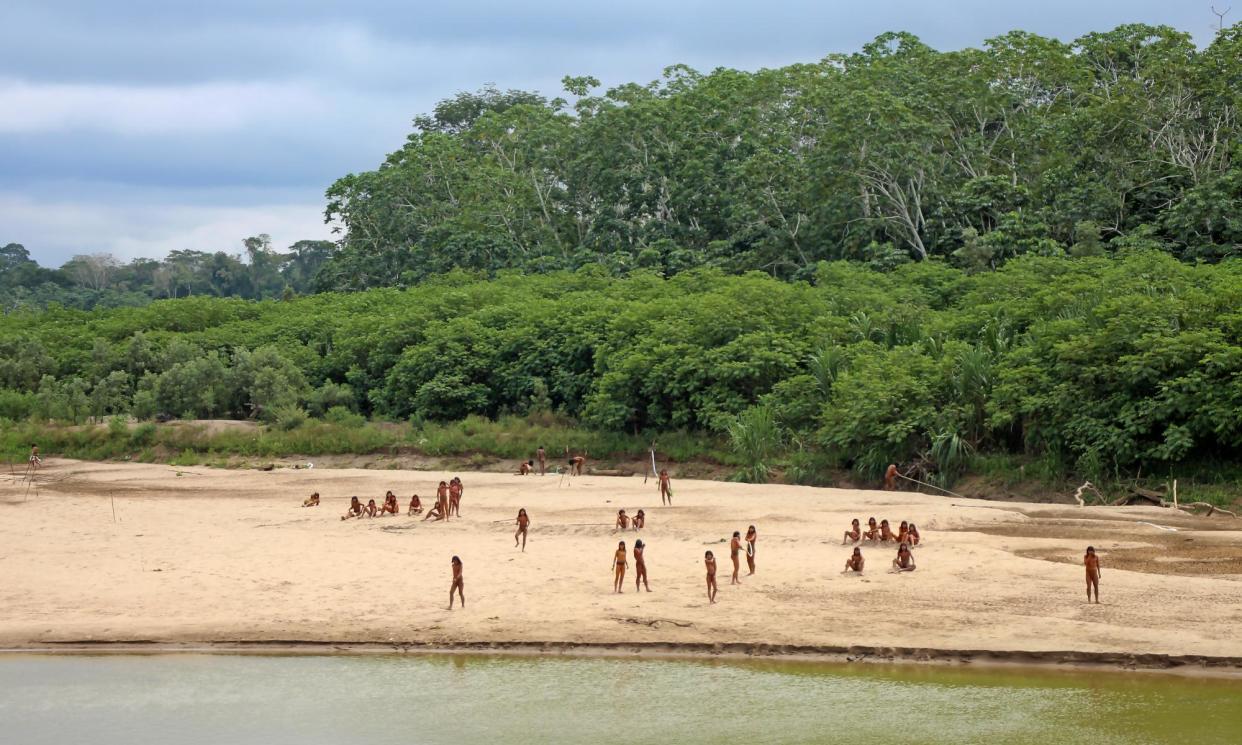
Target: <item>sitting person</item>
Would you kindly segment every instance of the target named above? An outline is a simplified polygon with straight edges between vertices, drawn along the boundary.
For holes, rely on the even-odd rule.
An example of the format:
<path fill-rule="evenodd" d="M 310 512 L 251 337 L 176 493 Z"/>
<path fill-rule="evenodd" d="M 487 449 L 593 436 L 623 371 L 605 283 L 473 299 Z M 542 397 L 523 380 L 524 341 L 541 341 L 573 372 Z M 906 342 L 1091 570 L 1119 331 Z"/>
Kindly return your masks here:
<path fill-rule="evenodd" d="M 899 526 L 897 542 L 902 543 L 908 543 L 909 535 L 909 529 L 908 522 L 903 520 Z"/>
<path fill-rule="evenodd" d="M 880 542 L 897 542 L 897 536 L 892 532 L 888 519 L 883 519 L 880 524 Z"/>
<path fill-rule="evenodd" d="M 311 496 L 304 501 L 302 507 L 315 507 L 319 506 L 320 502 L 320 496 L 318 492 L 314 492 Z"/>
<path fill-rule="evenodd" d="M 893 571 L 900 572 L 907 572 L 914 571 L 916 567 L 910 550 L 908 544 L 902 543 L 899 548 L 897 556 L 893 561 Z"/>
<path fill-rule="evenodd" d="M 533 470 L 534 464 L 534 460 L 528 460 L 520 464 L 517 474 L 523 476 L 531 474 Z"/>
<path fill-rule="evenodd" d="M 364 515 L 370 518 L 376 517 L 378 512 L 378 508 L 374 499 L 370 499 L 363 511 Z"/>
<path fill-rule="evenodd" d="M 851 528 L 843 534 L 843 540 L 842 545 L 846 545 L 848 543 L 856 543 L 860 541 L 862 534 L 859 519 L 856 518 L 851 521 Z"/>
<path fill-rule="evenodd" d="M 424 521 L 431 519 L 438 521 L 446 519 L 447 504 L 446 500 L 437 500 L 424 516 Z"/>
<path fill-rule="evenodd" d="M 399 514 L 399 507 L 397 498 L 392 491 L 387 491 L 384 500 L 383 504 L 380 509 L 380 516 L 390 514 L 395 516 Z"/>
<path fill-rule="evenodd" d="M 357 517 L 361 517 L 363 513 L 363 509 L 359 499 L 357 496 L 352 496 L 349 508 L 346 514 L 341 517 L 341 520 Z"/>
<path fill-rule="evenodd" d="M 849 572 L 862 573 L 864 566 L 864 560 L 860 547 L 854 547 L 852 555 L 846 560 L 844 572 Z"/>
<path fill-rule="evenodd" d="M 645 512 L 640 508 L 632 520 L 632 526 L 634 530 L 641 530 L 645 525 Z"/>
<path fill-rule="evenodd" d="M 880 531 L 875 518 L 871 517 L 868 522 L 868 529 L 863 534 L 863 539 L 870 541 L 878 541 L 880 536 Z"/>
<path fill-rule="evenodd" d="M 423 509 L 421 505 L 421 501 L 418 495 L 414 494 L 411 498 L 409 505 L 407 514 L 411 516 L 417 514 L 422 513 Z"/>
<path fill-rule="evenodd" d="M 625 509 L 620 509 L 617 516 L 616 523 L 616 528 L 622 530 L 628 529 L 630 523 L 630 519 L 626 514 Z"/>
<path fill-rule="evenodd" d="M 911 522 L 909 525 L 909 532 L 908 536 L 911 547 L 919 545 L 920 537 L 918 530 L 915 524 Z"/>

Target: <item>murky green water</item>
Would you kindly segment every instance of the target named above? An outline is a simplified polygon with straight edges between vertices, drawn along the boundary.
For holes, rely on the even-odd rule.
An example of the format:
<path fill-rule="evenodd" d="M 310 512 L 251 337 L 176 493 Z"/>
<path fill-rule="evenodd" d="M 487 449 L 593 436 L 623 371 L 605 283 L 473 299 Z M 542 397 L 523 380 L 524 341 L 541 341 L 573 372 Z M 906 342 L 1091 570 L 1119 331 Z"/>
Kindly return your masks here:
<path fill-rule="evenodd" d="M 1242 743 L 1242 682 L 1131 674 L 1075 674 L 934 668 L 604 659 L 455 656 L 44 656 L 0 656 L 0 742 L 17 744 L 252 743 L 589 743 L 804 743 L 1033 744 Z"/>

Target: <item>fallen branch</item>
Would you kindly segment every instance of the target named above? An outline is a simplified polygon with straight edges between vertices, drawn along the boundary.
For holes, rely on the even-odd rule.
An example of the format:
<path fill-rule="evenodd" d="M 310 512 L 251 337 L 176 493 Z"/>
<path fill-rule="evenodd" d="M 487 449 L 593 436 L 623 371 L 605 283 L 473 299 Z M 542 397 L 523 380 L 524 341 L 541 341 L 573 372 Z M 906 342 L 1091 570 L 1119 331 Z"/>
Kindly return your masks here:
<path fill-rule="evenodd" d="M 1080 507 L 1085 506 L 1085 502 L 1081 496 L 1084 491 L 1089 491 L 1095 494 L 1101 502 L 1105 501 L 1102 493 L 1090 481 L 1086 481 L 1074 491 L 1073 497 L 1077 502 Z"/>

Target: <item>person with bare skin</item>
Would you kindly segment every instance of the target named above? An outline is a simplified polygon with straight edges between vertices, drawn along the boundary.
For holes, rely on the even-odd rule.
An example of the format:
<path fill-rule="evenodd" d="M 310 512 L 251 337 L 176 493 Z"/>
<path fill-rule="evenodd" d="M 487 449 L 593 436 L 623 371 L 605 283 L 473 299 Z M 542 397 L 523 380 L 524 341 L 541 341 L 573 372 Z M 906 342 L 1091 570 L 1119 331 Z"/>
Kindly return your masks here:
<path fill-rule="evenodd" d="M 545 448 L 540 444 L 536 452 L 536 460 L 538 461 L 539 475 L 543 476 L 546 472 L 546 464 L 547 456 Z"/>
<path fill-rule="evenodd" d="M 374 518 L 377 516 L 378 508 L 374 499 L 370 499 L 363 511 L 364 515 L 369 518 Z"/>
<path fill-rule="evenodd" d="M 915 570 L 915 561 L 907 543 L 902 543 L 899 548 L 897 556 L 893 561 L 893 571 L 898 572 L 911 572 Z"/>
<path fill-rule="evenodd" d="M 909 528 L 909 541 L 912 547 L 919 545 L 920 537 L 917 527 L 914 523 L 910 523 Z"/>
<path fill-rule="evenodd" d="M 863 539 L 870 541 L 878 541 L 881 533 L 874 517 L 870 517 L 868 521 L 868 529 L 863 534 Z"/>
<path fill-rule="evenodd" d="M 357 517 L 361 517 L 363 513 L 363 509 L 359 499 L 357 496 L 352 496 L 349 508 L 346 514 L 341 517 L 341 520 L 344 520 Z"/>
<path fill-rule="evenodd" d="M 897 542 L 902 543 L 909 543 L 909 527 L 908 522 L 903 520 L 900 524 L 898 533 Z"/>
<path fill-rule="evenodd" d="M 310 497 L 303 502 L 303 507 L 315 507 L 319 506 L 320 502 L 320 496 L 318 492 L 314 492 Z"/>
<path fill-rule="evenodd" d="M 1099 582 L 1101 571 L 1099 559 L 1093 546 L 1088 546 L 1084 558 L 1084 564 L 1086 573 L 1087 593 L 1087 599 L 1089 604 L 1091 601 L 1093 587 L 1095 595 L 1095 603 L 1099 605 Z"/>
<path fill-rule="evenodd" d="M 639 509 L 632 520 L 632 526 L 635 531 L 645 528 L 645 510 Z"/>
<path fill-rule="evenodd" d="M 437 489 L 437 503 L 428 514 L 425 520 L 433 514 L 437 514 L 437 520 L 447 520 L 449 516 L 450 499 L 449 492 L 449 486 L 447 482 L 441 481 Z"/>
<path fill-rule="evenodd" d="M 525 548 L 528 528 L 530 520 L 525 509 L 520 507 L 516 520 L 517 530 L 515 533 L 515 547 L 519 546 L 519 538 L 520 536 L 521 548 L 524 553 Z"/>
<path fill-rule="evenodd" d="M 738 577 L 739 571 L 739 554 L 741 547 L 741 541 L 740 532 L 735 531 L 730 542 L 731 559 L 733 566 L 733 573 L 731 579 L 731 585 L 736 585 L 741 583 Z"/>
<path fill-rule="evenodd" d="M 42 464 L 42 460 L 39 454 L 39 448 L 37 444 L 32 443 L 28 461 L 30 465 L 36 468 L 41 467 Z"/>
<path fill-rule="evenodd" d="M 573 476 L 582 476 L 586 460 L 585 452 L 583 455 L 572 455 L 567 446 L 565 451 L 568 461 L 569 473 Z"/>
<path fill-rule="evenodd" d="M 462 562 L 457 556 L 453 556 L 451 560 L 452 572 L 452 582 L 449 594 L 450 601 L 449 610 L 453 610 L 453 598 L 454 590 L 459 594 L 461 607 L 465 608 L 464 592 L 463 567 Z"/>
<path fill-rule="evenodd" d="M 390 514 L 396 516 L 400 514 L 397 496 L 390 490 L 386 492 L 383 504 L 380 509 L 379 515 L 382 516 Z"/>
<path fill-rule="evenodd" d="M 716 602 L 715 598 L 718 591 L 716 576 L 716 561 L 712 551 L 708 550 L 705 553 L 706 581 L 709 604 L 713 604 Z"/>
<path fill-rule="evenodd" d="M 626 546 L 625 541 L 620 541 L 617 549 L 614 555 L 614 593 L 623 593 L 622 588 L 625 574 L 628 564 Z"/>
<path fill-rule="evenodd" d="M 521 463 L 518 470 L 517 475 L 523 476 L 531 474 L 533 470 L 534 460 L 529 460 Z"/>
<path fill-rule="evenodd" d="M 746 543 L 746 558 L 748 566 L 748 576 L 755 573 L 756 548 L 757 538 L 757 528 L 752 524 L 748 529 L 745 539 Z"/>
<path fill-rule="evenodd" d="M 659 488 L 662 501 L 662 505 L 666 504 L 672 506 L 672 495 L 670 478 L 667 469 L 661 469 L 659 476 Z"/>
<path fill-rule="evenodd" d="M 880 524 L 880 542 L 897 542 L 897 536 L 892 531 L 888 519 L 883 519 Z"/>
<path fill-rule="evenodd" d="M 862 537 L 862 533 L 859 520 L 856 518 L 851 521 L 851 526 L 850 530 L 844 532 L 842 545 L 845 545 L 849 543 L 858 543 Z"/>
<path fill-rule="evenodd" d="M 887 468 L 884 477 L 884 490 L 891 491 L 896 489 L 896 479 L 898 475 L 898 467 L 894 464 L 890 464 Z"/>
<path fill-rule="evenodd" d="M 462 482 L 458 477 L 454 477 L 449 486 L 449 510 L 448 514 L 460 517 L 460 505 L 462 496 L 464 489 Z"/>
<path fill-rule="evenodd" d="M 862 573 L 865 561 L 859 547 L 854 547 L 852 555 L 846 560 L 844 572 L 849 572 Z"/>
<path fill-rule="evenodd" d="M 617 516 L 615 529 L 621 530 L 625 530 L 629 528 L 630 520 L 624 509 L 620 509 Z"/>
<path fill-rule="evenodd" d="M 645 548 L 644 542 L 640 539 L 635 542 L 633 549 L 633 553 L 636 571 L 636 592 L 645 587 L 647 592 L 651 592 L 647 580 L 647 572 L 643 556 Z"/>
<path fill-rule="evenodd" d="M 413 494 L 409 503 L 407 515 L 411 516 L 422 513 L 423 509 L 421 504 L 421 500 L 417 494 Z"/>

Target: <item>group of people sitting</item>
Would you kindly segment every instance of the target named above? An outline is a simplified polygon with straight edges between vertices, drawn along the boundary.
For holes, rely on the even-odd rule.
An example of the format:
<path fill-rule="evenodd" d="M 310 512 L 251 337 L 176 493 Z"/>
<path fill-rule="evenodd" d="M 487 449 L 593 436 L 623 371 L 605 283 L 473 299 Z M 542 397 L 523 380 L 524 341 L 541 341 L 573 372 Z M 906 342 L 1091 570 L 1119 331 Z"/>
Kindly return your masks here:
<path fill-rule="evenodd" d="M 426 513 L 423 519 L 448 520 L 450 516 L 460 517 L 460 508 L 463 486 L 459 477 L 453 477 L 449 482 L 441 481 L 438 486 L 436 501 Z M 341 520 L 365 517 L 369 518 L 382 517 L 387 515 L 398 516 L 401 512 L 397 496 L 390 490 L 386 492 L 382 503 L 377 505 L 376 500 L 370 499 L 364 506 L 358 496 L 352 496 L 347 512 L 341 516 Z M 414 493 L 409 501 L 406 514 L 412 516 L 425 513 L 420 496 Z M 320 494 L 315 492 L 303 502 L 303 507 L 316 507 L 320 505 Z"/>
<path fill-rule="evenodd" d="M 898 552 L 893 561 L 893 570 L 899 572 L 914 571 L 916 567 L 913 559 L 912 548 L 919 544 L 920 538 L 917 526 L 913 522 L 901 521 L 898 530 L 894 533 L 887 519 L 881 520 L 877 526 L 876 518 L 870 517 L 866 531 L 862 530 L 859 519 L 853 519 L 849 530 L 845 531 L 842 545 L 866 541 L 882 543 L 891 542 L 898 544 Z M 860 548 L 856 546 L 845 564 L 845 572 L 862 573 L 865 561 Z"/>
<path fill-rule="evenodd" d="M 636 531 L 645 528 L 645 513 L 643 509 L 639 509 L 633 517 L 628 516 L 625 509 L 619 509 L 617 516 L 615 526 L 616 530 L 623 530 L 632 529 Z"/>

